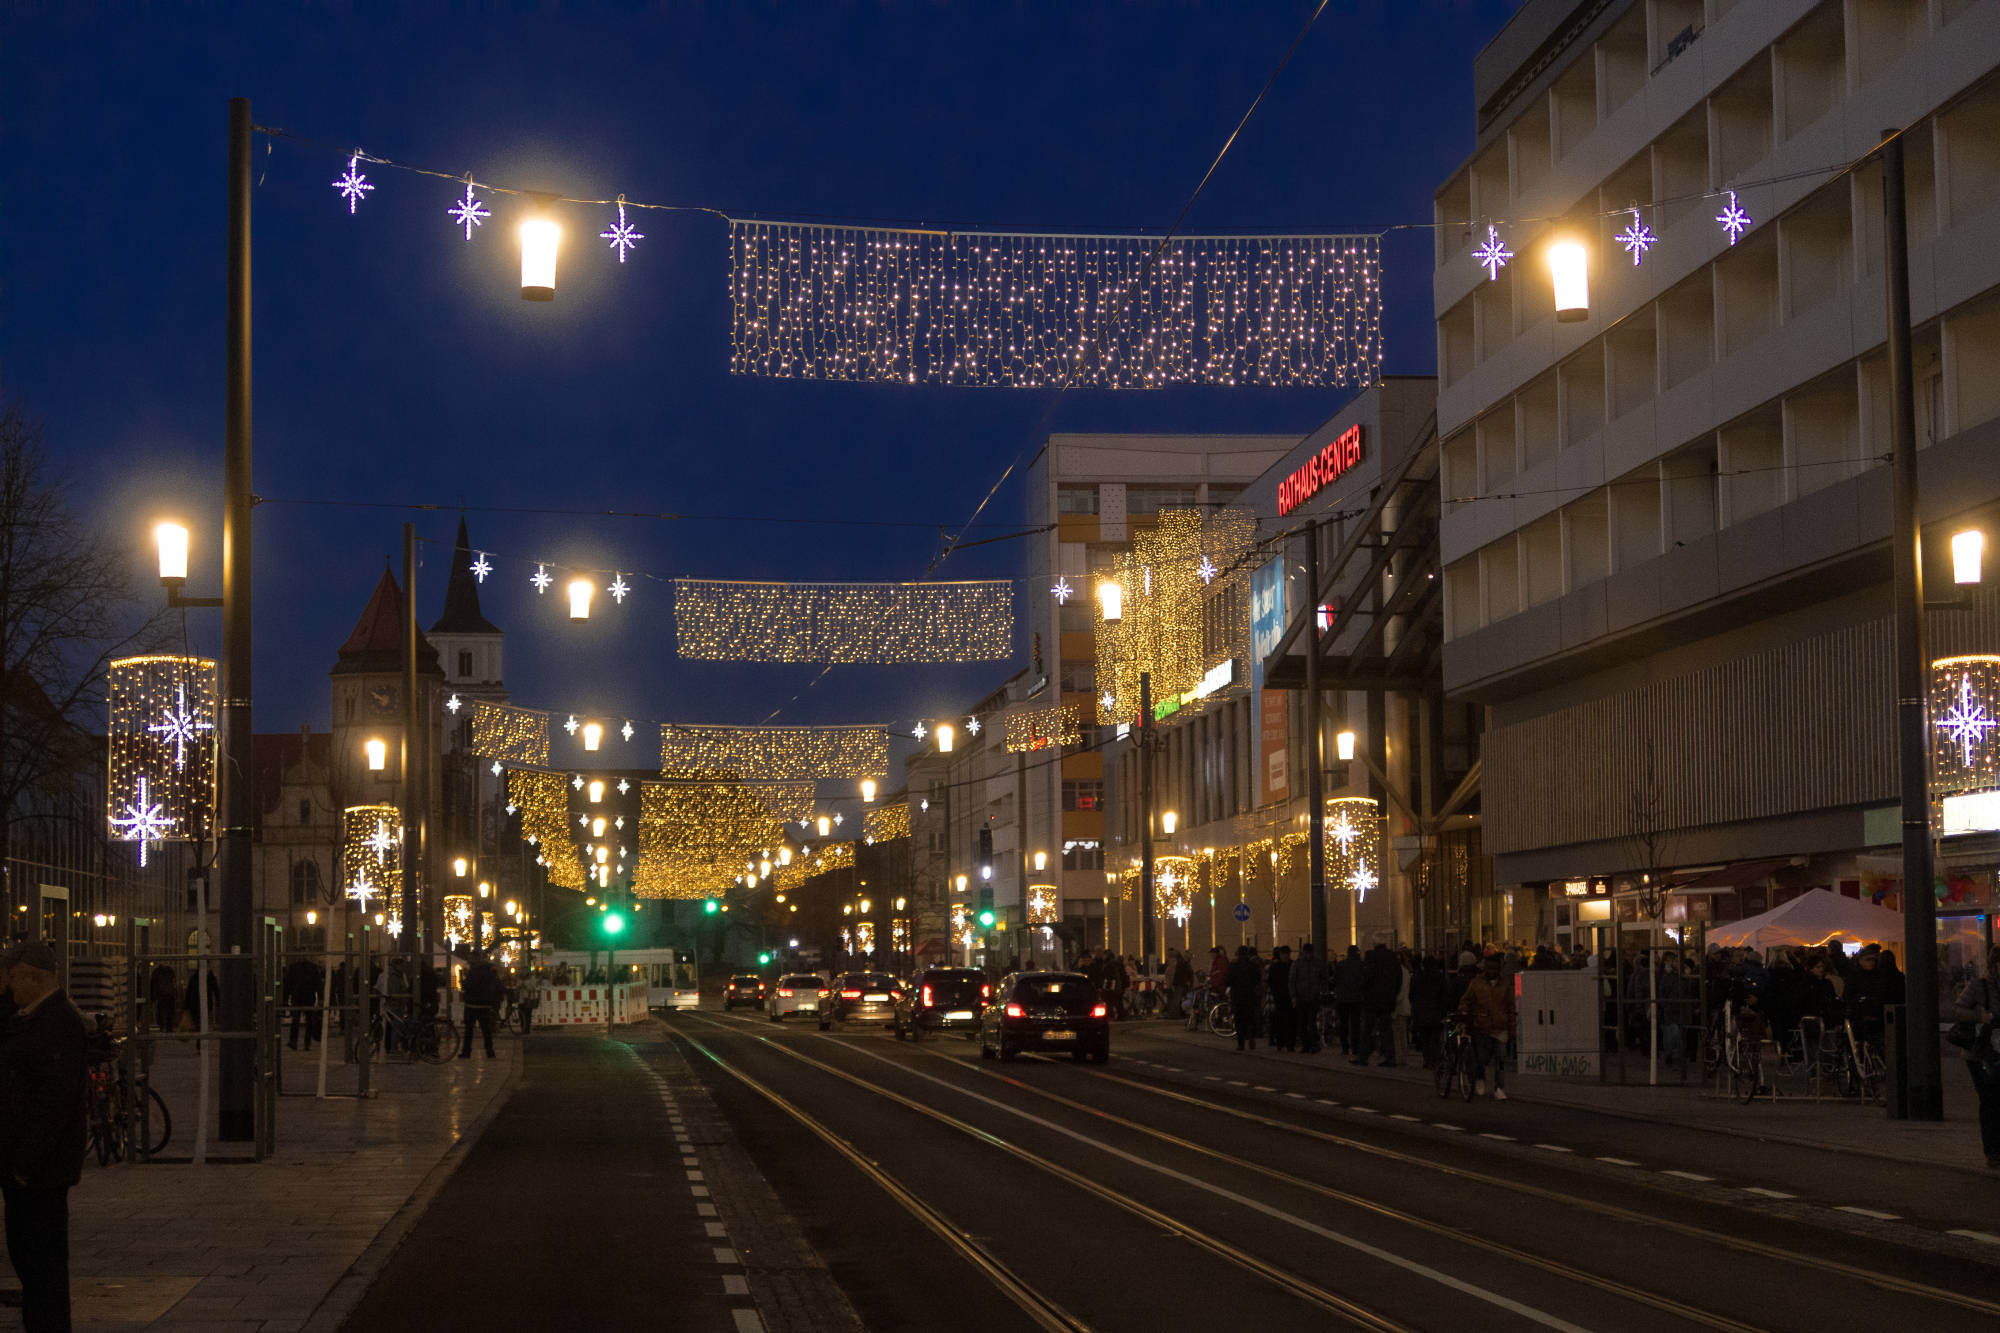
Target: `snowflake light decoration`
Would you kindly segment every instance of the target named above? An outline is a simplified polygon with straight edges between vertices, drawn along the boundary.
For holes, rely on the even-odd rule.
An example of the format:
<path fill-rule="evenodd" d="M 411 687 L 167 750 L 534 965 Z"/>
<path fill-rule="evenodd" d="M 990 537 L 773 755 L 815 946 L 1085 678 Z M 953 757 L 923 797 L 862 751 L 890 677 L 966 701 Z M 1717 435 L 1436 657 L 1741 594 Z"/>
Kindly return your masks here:
<path fill-rule="evenodd" d="M 1100 698 L 1100 704 L 1104 709 L 1109 710 L 1115 706 L 1115 697 L 1111 692 L 1107 691 Z"/>
<path fill-rule="evenodd" d="M 581 774 L 576 774 L 572 780 L 572 786 L 577 790 L 582 790 L 584 784 L 584 780 Z"/>
<path fill-rule="evenodd" d="M 1185 926 L 1191 914 L 1191 904 L 1186 901 L 1178 901 L 1169 910 L 1169 914 L 1174 920 L 1176 924 Z"/>
<path fill-rule="evenodd" d="M 110 825 L 124 840 L 135 840 L 141 842 L 143 858 L 145 843 L 164 840 L 176 820 L 164 815 L 164 802 L 152 800 L 147 779 L 142 775 L 137 780 L 135 797 L 124 805 L 124 814 L 110 816 Z"/>
<path fill-rule="evenodd" d="M 510 816 L 515 815 L 518 811 L 518 806 L 510 801 L 505 807 L 505 813 Z"/>
<path fill-rule="evenodd" d="M 613 581 L 607 589 L 613 597 L 615 602 L 621 605 L 624 597 L 630 593 L 630 587 L 622 580 L 622 573 L 615 572 Z"/>
<path fill-rule="evenodd" d="M 1073 587 L 1067 583 L 1066 577 L 1060 576 L 1050 590 L 1060 605 L 1066 605 L 1067 601 L 1074 592 Z"/>
<path fill-rule="evenodd" d="M 629 784 L 626 779 L 621 778 L 616 789 L 620 795 L 626 794 L 629 790 Z"/>
<path fill-rule="evenodd" d="M 621 734 L 624 740 L 629 743 L 635 734 L 635 729 L 630 720 L 626 720 L 621 728 Z"/>
<path fill-rule="evenodd" d="M 916 724 L 912 732 L 913 736 L 920 742 L 924 740 L 928 733 L 926 725 L 920 720 Z"/>
<path fill-rule="evenodd" d="M 545 565 L 538 563 L 536 573 L 531 577 L 530 581 L 539 594 L 545 594 L 546 590 L 554 580 L 547 572 Z"/>
<path fill-rule="evenodd" d="M 982 724 L 977 716 L 969 716 L 966 725 L 968 733 L 975 736 L 979 734 L 982 728 Z"/>
<path fill-rule="evenodd" d="M 176 707 L 164 710 L 160 721 L 147 726 L 146 731 L 160 736 L 162 743 L 174 745 L 174 762 L 177 770 L 185 770 L 186 746 L 199 743 L 199 732 L 214 730 L 214 725 L 188 710 L 185 684 L 176 685 Z"/>
<path fill-rule="evenodd" d="M 1195 571 L 1205 585 L 1210 584 L 1220 571 L 1205 553 Z"/>
<path fill-rule="evenodd" d="M 471 241 L 474 227 L 483 225 L 483 221 L 492 214 L 476 197 L 473 185 L 468 177 L 465 197 L 447 211 L 455 223 L 464 225 L 466 241 Z"/>
<path fill-rule="evenodd" d="M 369 899 L 379 893 L 379 888 L 369 879 L 365 867 L 354 878 L 346 890 L 346 896 L 355 900 L 363 912 L 367 911 Z"/>
<path fill-rule="evenodd" d="M 492 565 L 483 551 L 476 553 L 476 559 L 468 568 L 469 572 L 473 573 L 476 581 L 482 584 L 486 576 L 492 572 Z"/>
<path fill-rule="evenodd" d="M 461 700 L 457 694 L 453 693 L 445 702 L 444 706 L 448 712 L 455 716 L 462 706 Z"/>
<path fill-rule="evenodd" d="M 636 247 L 636 242 L 645 238 L 626 222 L 624 200 L 622 196 L 618 201 L 618 222 L 599 234 L 601 239 L 606 239 L 617 253 L 621 264 L 625 261 L 628 251 Z"/>
<path fill-rule="evenodd" d="M 359 152 L 350 156 L 347 172 L 331 184 L 348 200 L 350 215 L 355 213 L 357 204 L 367 192 L 371 192 L 376 188 L 373 184 L 367 183 L 365 175 L 358 172 L 357 168 Z"/>
<path fill-rule="evenodd" d="M 1370 868 L 1365 860 L 1359 863 L 1356 870 L 1349 880 L 1348 886 L 1357 896 L 1360 901 L 1365 901 L 1367 892 L 1379 885 L 1379 878 Z"/>
<path fill-rule="evenodd" d="M 621 831 L 625 822 L 622 815 L 619 815 L 614 821 L 614 826 Z"/>
<path fill-rule="evenodd" d="M 564 725 L 565 731 L 572 736 L 574 736 L 580 725 L 577 718 L 573 714 L 568 716 L 567 720 Z"/>
<path fill-rule="evenodd" d="M 396 845 L 397 839 L 387 828 L 386 821 L 378 819 L 375 833 L 362 844 L 374 852 L 379 863 L 386 861 L 388 854 Z"/>
<path fill-rule="evenodd" d="M 1717 215 L 1715 219 L 1728 236 L 1730 246 L 1736 244 L 1742 232 L 1753 225 L 1754 219 L 1738 205 L 1736 192 L 1732 190 L 1727 192 L 1729 201 L 1723 212 Z"/>
<path fill-rule="evenodd" d="M 1471 253 L 1477 264 L 1487 269 L 1490 281 L 1496 281 L 1499 270 L 1506 265 L 1513 255 L 1500 240 L 1496 226 L 1488 225 L 1486 242 Z"/>
<path fill-rule="evenodd" d="M 1640 264 L 1645 253 L 1656 243 L 1658 238 L 1645 224 L 1639 208 L 1631 210 L 1632 220 L 1625 231 L 1617 235 L 1616 240 L 1631 255 L 1635 268 Z"/>
<path fill-rule="evenodd" d="M 1934 726 L 1945 735 L 1950 743 L 1961 748 L 1961 765 L 1969 769 L 1973 764 L 1972 752 L 2000 722 L 1987 712 L 1983 703 L 1974 699 L 1970 676 L 1962 674 L 1957 702 L 1939 717 Z"/>
<path fill-rule="evenodd" d="M 1360 836 L 1360 831 L 1349 819 L 1344 809 L 1338 816 L 1336 822 L 1326 829 L 1326 835 L 1339 843 L 1343 851 L 1351 847 L 1354 840 Z"/>
<path fill-rule="evenodd" d="M 495 777 L 501 776 L 503 769 L 501 761 L 497 759 L 490 765 L 490 770 Z"/>
<path fill-rule="evenodd" d="M 929 802 L 927 797 L 920 800 L 920 812 L 927 812 L 929 808 Z"/>

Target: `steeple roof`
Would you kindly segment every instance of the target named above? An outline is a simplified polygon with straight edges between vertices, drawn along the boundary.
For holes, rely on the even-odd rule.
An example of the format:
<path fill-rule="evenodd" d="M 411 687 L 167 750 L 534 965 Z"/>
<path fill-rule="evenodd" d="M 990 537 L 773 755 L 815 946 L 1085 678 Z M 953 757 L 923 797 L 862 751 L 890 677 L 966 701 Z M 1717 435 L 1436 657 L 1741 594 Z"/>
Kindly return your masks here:
<path fill-rule="evenodd" d="M 384 572 L 352 633 L 341 647 L 332 675 L 402 671 L 405 617 L 403 591 L 385 564 Z M 437 652 L 420 632 L 417 637 L 417 669 L 422 674 L 443 675 Z"/>
<path fill-rule="evenodd" d="M 461 516 L 447 583 L 443 614 L 431 627 L 431 633 L 452 634 L 502 634 L 501 630 L 483 617 L 480 607 L 477 582 L 471 568 L 473 562 L 465 518 Z"/>

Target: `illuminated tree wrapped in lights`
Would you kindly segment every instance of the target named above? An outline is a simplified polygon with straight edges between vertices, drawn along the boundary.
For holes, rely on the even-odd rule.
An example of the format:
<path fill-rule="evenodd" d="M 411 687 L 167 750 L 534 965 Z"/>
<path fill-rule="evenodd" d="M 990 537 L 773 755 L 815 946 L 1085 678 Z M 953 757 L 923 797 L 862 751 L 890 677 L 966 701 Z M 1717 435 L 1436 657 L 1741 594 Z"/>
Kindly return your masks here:
<path fill-rule="evenodd" d="M 213 831 L 216 794 L 216 662 L 205 658 L 165 655 L 146 655 L 113 660 L 107 670 L 110 713 L 107 818 L 111 838 L 140 844 L 140 863 L 145 865 L 147 845 L 168 841 L 199 841 Z"/>
<path fill-rule="evenodd" d="M 538 767 L 547 764 L 549 749 L 549 714 L 542 712 L 498 703 L 478 702 L 474 704 L 470 750 L 479 756 L 504 762 Z"/>
<path fill-rule="evenodd" d="M 1012 653 L 1012 584 L 1009 580 L 903 583 L 785 583 L 676 579 L 673 587 L 677 648 L 681 658 L 701 660 L 817 663 L 946 663 L 1002 660 Z"/>
<path fill-rule="evenodd" d="M 749 782 L 805 782 L 886 777 L 889 765 L 887 729 L 879 726 L 756 726 L 665 724 L 661 725 L 661 770 L 669 779 L 738 780 Z"/>
<path fill-rule="evenodd" d="M 1202 705 L 1204 680 L 1211 668 L 1233 660 L 1240 672 L 1248 663 L 1251 555 L 1255 547 L 1255 517 L 1243 510 L 1162 510 L 1153 529 L 1138 534 L 1099 580 L 1119 587 L 1120 617 L 1097 625 L 1095 637 L 1100 724 L 1132 720 L 1139 704 L 1141 673 L 1150 674 L 1151 699 L 1158 715 Z"/>
<path fill-rule="evenodd" d="M 1013 387 L 1161 388 L 1181 384 L 1326 387 L 1374 383 L 1380 374 L 1380 241 L 1371 235 L 1264 237 L 1181 236 L 1163 244 L 1159 237 L 905 230 L 731 220 L 732 373 L 790 378 Z"/>

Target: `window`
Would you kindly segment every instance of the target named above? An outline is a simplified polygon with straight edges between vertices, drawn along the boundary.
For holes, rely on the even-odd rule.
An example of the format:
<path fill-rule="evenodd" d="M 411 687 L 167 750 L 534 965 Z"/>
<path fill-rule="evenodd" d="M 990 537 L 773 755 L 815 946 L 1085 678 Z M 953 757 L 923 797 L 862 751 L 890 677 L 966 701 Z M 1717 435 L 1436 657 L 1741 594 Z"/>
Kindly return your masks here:
<path fill-rule="evenodd" d="M 1088 661 L 1066 662 L 1061 665 L 1061 687 L 1064 692 L 1095 694 L 1095 672 L 1094 663 Z"/>
<path fill-rule="evenodd" d="M 1065 870 L 1102 870 L 1104 865 L 1103 851 L 1101 845 L 1086 842 L 1066 845 L 1062 858 L 1062 865 Z"/>
<path fill-rule="evenodd" d="M 1196 507 L 1198 501 L 1196 488 L 1190 487 L 1148 487 L 1132 486 L 1127 488 L 1127 514 L 1134 516 L 1154 514 L 1164 509 Z"/>
<path fill-rule="evenodd" d="M 322 925 L 296 927 L 293 934 L 293 952 L 306 955 L 321 954 L 325 953 L 327 927 Z"/>
<path fill-rule="evenodd" d="M 469 650 L 461 650 L 457 653 L 458 669 L 458 676 L 464 679 L 470 679 L 473 674 L 473 653 Z"/>
<path fill-rule="evenodd" d="M 295 905 L 312 905 L 319 901 L 321 884 L 318 863 L 308 860 L 292 864 L 290 872 L 291 902 Z"/>
<path fill-rule="evenodd" d="M 1099 494 L 1096 486 L 1063 486 L 1058 488 L 1057 501 L 1057 514 L 1062 515 L 1095 515 L 1099 513 Z"/>
<path fill-rule="evenodd" d="M 1062 785 L 1063 809 L 1071 811 L 1088 811 L 1101 809 L 1103 805 L 1103 784 L 1101 780 L 1065 780 Z"/>

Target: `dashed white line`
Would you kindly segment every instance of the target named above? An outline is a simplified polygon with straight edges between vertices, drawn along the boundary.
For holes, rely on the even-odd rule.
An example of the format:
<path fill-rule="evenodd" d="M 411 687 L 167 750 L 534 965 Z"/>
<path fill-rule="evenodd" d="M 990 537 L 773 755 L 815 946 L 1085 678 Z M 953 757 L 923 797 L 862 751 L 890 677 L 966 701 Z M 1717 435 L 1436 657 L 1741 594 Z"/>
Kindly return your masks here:
<path fill-rule="evenodd" d="M 1534 1146 L 1539 1149 L 1560 1153 L 1573 1153 L 1574 1149 L 1565 1146 L 1546 1143 L 1536 1143 Z"/>
<path fill-rule="evenodd" d="M 1432 1122 L 1436 1128 L 1450 1132 L 1463 1132 L 1464 1127 L 1444 1122 Z"/>
<path fill-rule="evenodd" d="M 1214 1075 L 1207 1075 L 1203 1077 L 1208 1081 L 1222 1081 L 1220 1076 Z"/>
<path fill-rule="evenodd" d="M 690 1185 L 690 1193 L 692 1197 L 701 1198 L 709 1197 L 710 1192 L 708 1187 L 700 1184 Z"/>
<path fill-rule="evenodd" d="M 1416 1122 L 1420 1121 L 1420 1117 L 1403 1113 L 1390 1113 L 1390 1118 L 1401 1121 L 1412 1122 Z"/>
<path fill-rule="evenodd" d="M 706 1234 L 709 1238 L 716 1239 L 726 1238 L 727 1232 L 726 1226 L 718 1221 L 704 1223 Z"/>
<path fill-rule="evenodd" d="M 698 1216 L 713 1218 L 718 1215 L 716 1205 L 704 1202 L 696 1204 Z"/>
<path fill-rule="evenodd" d="M 1229 1086 L 1240 1087 L 1248 1086 L 1246 1082 L 1241 1080 L 1227 1080 Z"/>
<path fill-rule="evenodd" d="M 1336 1107 L 1340 1105 L 1337 1101 L 1321 1098 L 1312 1099 L 1316 1104 Z"/>
<path fill-rule="evenodd" d="M 1505 1142 L 1513 1142 L 1517 1140 L 1513 1136 L 1492 1132 L 1481 1132 L 1480 1136 L 1493 1140 Z"/>
<path fill-rule="evenodd" d="M 746 1308 L 733 1308 L 732 1315 L 735 1323 L 736 1333 L 764 1333 L 765 1327 L 757 1310 Z"/>
<path fill-rule="evenodd" d="M 1660 1174 L 1699 1183 L 1712 1183 L 1714 1178 L 1710 1176 L 1681 1170 L 1662 1170 Z"/>
<path fill-rule="evenodd" d="M 1354 1112 L 1365 1114 L 1372 1114 L 1376 1113 L 1374 1108 L 1356 1105 L 1347 1108 Z"/>
<path fill-rule="evenodd" d="M 2000 1235 L 1971 1229 L 1953 1229 L 1947 1234 L 1988 1244 L 2000 1245 Z"/>
<path fill-rule="evenodd" d="M 1262 1092 L 1273 1092 L 1277 1089 L 1267 1085 L 1253 1085 L 1253 1089 Z"/>
<path fill-rule="evenodd" d="M 700 1181 L 705 1178 L 703 1174 L 700 1170 L 688 1170 L 686 1173 L 687 1179 L 691 1181 Z"/>
<path fill-rule="evenodd" d="M 1284 1094 L 1287 1098 L 1298 1099 L 1302 1100 L 1305 1099 L 1305 1094 L 1295 1091 L 1289 1091 Z"/>
<path fill-rule="evenodd" d="M 1642 1163 L 1613 1156 L 1597 1156 L 1597 1161 L 1609 1164 L 1626 1167 L 1638 1167 Z"/>
<path fill-rule="evenodd" d="M 1789 1200 L 1797 1198 L 1795 1194 L 1759 1187 L 1743 1187 L 1743 1192 L 1767 1198 L 1781 1200 Z"/>
<path fill-rule="evenodd" d="M 1876 1220 L 1899 1220 L 1897 1214 L 1888 1212 L 1847 1205 L 1837 1205 L 1835 1210 Z"/>
<path fill-rule="evenodd" d="M 719 1265 L 737 1265 L 739 1261 L 736 1251 L 732 1248 L 713 1248 L 713 1262 Z"/>
<path fill-rule="evenodd" d="M 724 1295 L 735 1296 L 746 1296 L 750 1293 L 746 1276 L 733 1274 L 722 1276 Z"/>

